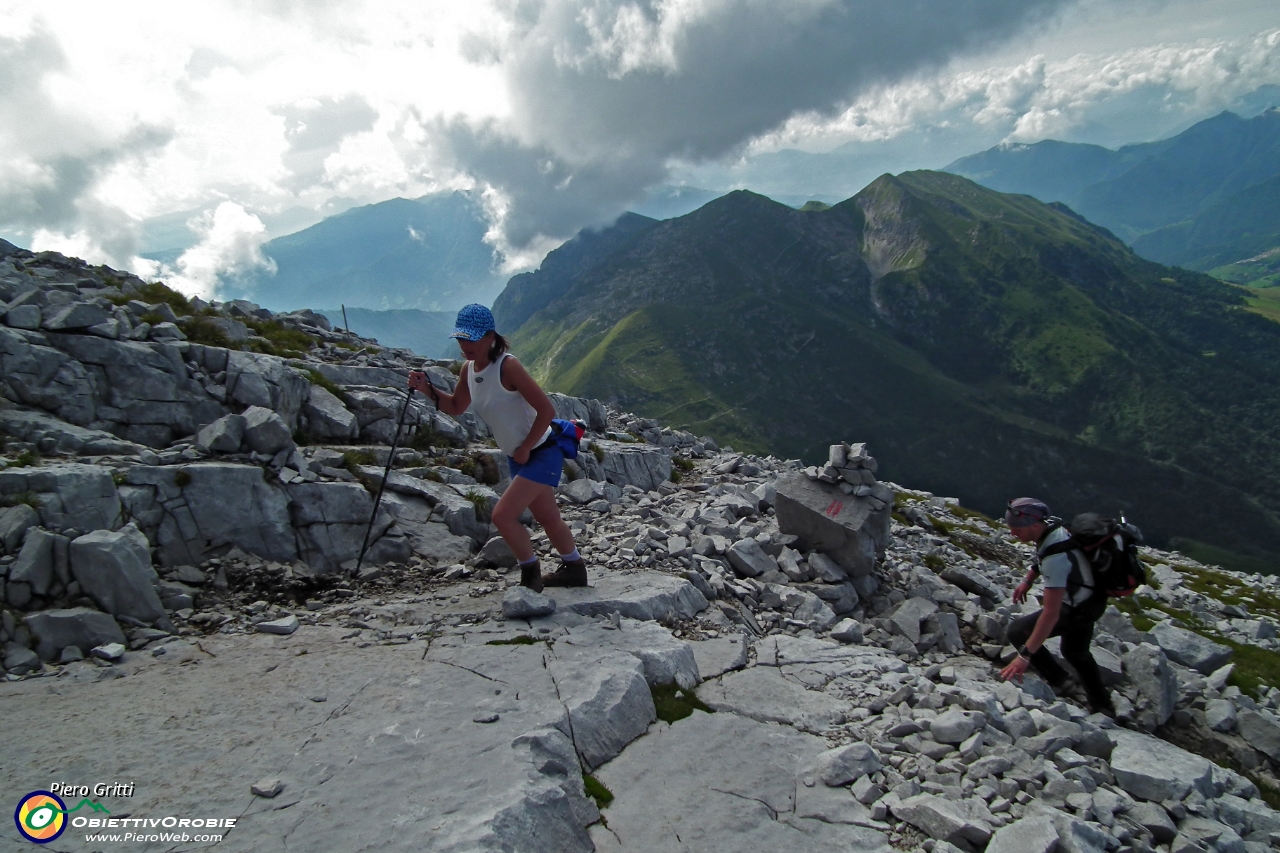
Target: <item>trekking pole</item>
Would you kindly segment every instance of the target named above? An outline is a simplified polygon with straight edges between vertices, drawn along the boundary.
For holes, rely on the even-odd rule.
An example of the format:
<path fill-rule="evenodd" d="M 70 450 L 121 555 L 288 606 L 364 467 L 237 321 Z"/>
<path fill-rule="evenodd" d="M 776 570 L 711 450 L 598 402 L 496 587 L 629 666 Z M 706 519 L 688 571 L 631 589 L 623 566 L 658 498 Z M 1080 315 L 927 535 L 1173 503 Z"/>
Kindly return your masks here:
<path fill-rule="evenodd" d="M 375 522 L 377 513 L 386 483 L 398 448 L 400 437 L 414 391 L 409 387 L 404 405 L 402 409 L 385 470 L 376 492 L 372 511 L 354 572 L 353 577 L 358 575 L 367 549 L 372 528 Z"/>

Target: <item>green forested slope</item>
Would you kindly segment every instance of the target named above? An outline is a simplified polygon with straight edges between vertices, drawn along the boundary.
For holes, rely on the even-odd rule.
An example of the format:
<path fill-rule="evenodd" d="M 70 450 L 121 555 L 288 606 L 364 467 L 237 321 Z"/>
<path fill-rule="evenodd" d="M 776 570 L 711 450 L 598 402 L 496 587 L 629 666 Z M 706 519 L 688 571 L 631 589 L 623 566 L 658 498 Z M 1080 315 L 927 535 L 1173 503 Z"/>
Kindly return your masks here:
<path fill-rule="evenodd" d="M 855 197 L 828 210 L 800 212 L 747 192 L 729 194 L 682 218 L 661 222 L 629 220 L 618 230 L 583 235 L 550 255 L 539 271 L 514 278 L 494 306 L 502 329 L 514 329 L 518 353 L 552 389 L 598 397 L 747 448 L 816 460 L 836 439 L 870 440 L 889 478 L 963 498 L 993 512 L 1016 493 L 1042 494 L 1064 512 L 1125 509 L 1161 540 L 1178 534 L 1246 553 L 1280 555 L 1280 326 L 1248 312 L 1239 291 L 1204 276 L 1143 261 L 1110 235 L 1062 208 L 986 189 L 951 174 L 920 172 L 880 178 Z"/>

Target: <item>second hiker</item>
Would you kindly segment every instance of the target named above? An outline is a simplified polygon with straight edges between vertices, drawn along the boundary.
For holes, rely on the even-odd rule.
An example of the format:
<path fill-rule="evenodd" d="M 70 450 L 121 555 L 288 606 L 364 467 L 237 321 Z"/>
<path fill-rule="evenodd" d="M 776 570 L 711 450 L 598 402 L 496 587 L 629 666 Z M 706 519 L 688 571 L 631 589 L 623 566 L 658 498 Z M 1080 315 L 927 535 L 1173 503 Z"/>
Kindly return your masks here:
<path fill-rule="evenodd" d="M 515 357 L 507 353 L 508 344 L 496 330 L 494 317 L 487 307 L 474 303 L 459 310 L 452 337 L 457 340 L 465 360 L 453 394 L 433 387 L 423 372 L 411 372 L 408 386 L 431 397 L 441 412 L 455 416 L 473 408 L 488 426 L 498 446 L 507 454 L 512 480 L 492 512 L 492 522 L 516 556 L 521 570 L 521 584 L 538 592 L 545 586 L 587 586 L 586 566 L 575 545 L 573 535 L 559 513 L 554 492 L 562 473 L 565 455 L 553 437 L 551 423 L 556 414 L 550 399 Z M 518 518 L 527 507 L 543 528 L 562 563 L 554 573 L 542 577 L 530 537 Z"/>
<path fill-rule="evenodd" d="M 1006 520 L 1014 537 L 1021 542 L 1036 545 L 1036 557 L 1032 568 L 1013 593 L 1014 603 L 1025 602 L 1036 577 L 1044 580 L 1042 610 L 1016 618 L 1007 629 L 1008 642 L 1017 648 L 1017 655 L 1000 673 L 1005 680 L 1020 679 L 1031 664 L 1059 693 L 1068 685 L 1068 674 L 1044 647 L 1045 641 L 1054 636 L 1061 637 L 1061 654 L 1075 670 L 1093 711 L 1115 716 L 1115 710 L 1090 649 L 1095 624 L 1103 614 L 1108 604 L 1107 592 L 1096 582 L 1089 557 L 1077 548 L 1055 548 L 1071 539 L 1070 531 L 1051 517 L 1048 506 L 1034 498 L 1018 498 L 1008 505 Z"/>

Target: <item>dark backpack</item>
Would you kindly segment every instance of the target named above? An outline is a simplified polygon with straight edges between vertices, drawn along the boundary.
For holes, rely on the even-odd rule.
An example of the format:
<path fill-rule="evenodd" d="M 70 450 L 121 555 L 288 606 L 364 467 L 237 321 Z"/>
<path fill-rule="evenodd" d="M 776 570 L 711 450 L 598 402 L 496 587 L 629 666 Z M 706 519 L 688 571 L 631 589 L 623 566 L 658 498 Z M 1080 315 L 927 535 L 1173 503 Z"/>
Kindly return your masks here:
<path fill-rule="evenodd" d="M 1141 531 L 1134 525 L 1123 520 L 1119 522 L 1096 513 L 1085 513 L 1075 517 L 1066 528 L 1071 537 L 1048 548 L 1039 556 L 1044 557 L 1073 550 L 1081 550 L 1089 558 L 1094 580 L 1094 591 L 1103 591 L 1109 597 L 1126 597 L 1147 581 L 1146 571 L 1138 555 L 1138 546 L 1144 542 Z"/>

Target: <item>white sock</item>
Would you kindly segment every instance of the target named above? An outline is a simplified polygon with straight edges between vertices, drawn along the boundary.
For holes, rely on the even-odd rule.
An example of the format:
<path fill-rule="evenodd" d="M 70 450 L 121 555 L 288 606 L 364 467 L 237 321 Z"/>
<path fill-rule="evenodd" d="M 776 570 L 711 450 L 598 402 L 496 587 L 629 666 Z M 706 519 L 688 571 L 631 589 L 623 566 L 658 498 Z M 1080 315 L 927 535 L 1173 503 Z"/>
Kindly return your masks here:
<path fill-rule="evenodd" d="M 578 549 L 575 547 L 572 552 L 560 555 L 560 559 L 565 562 L 572 562 L 581 559 Z"/>

